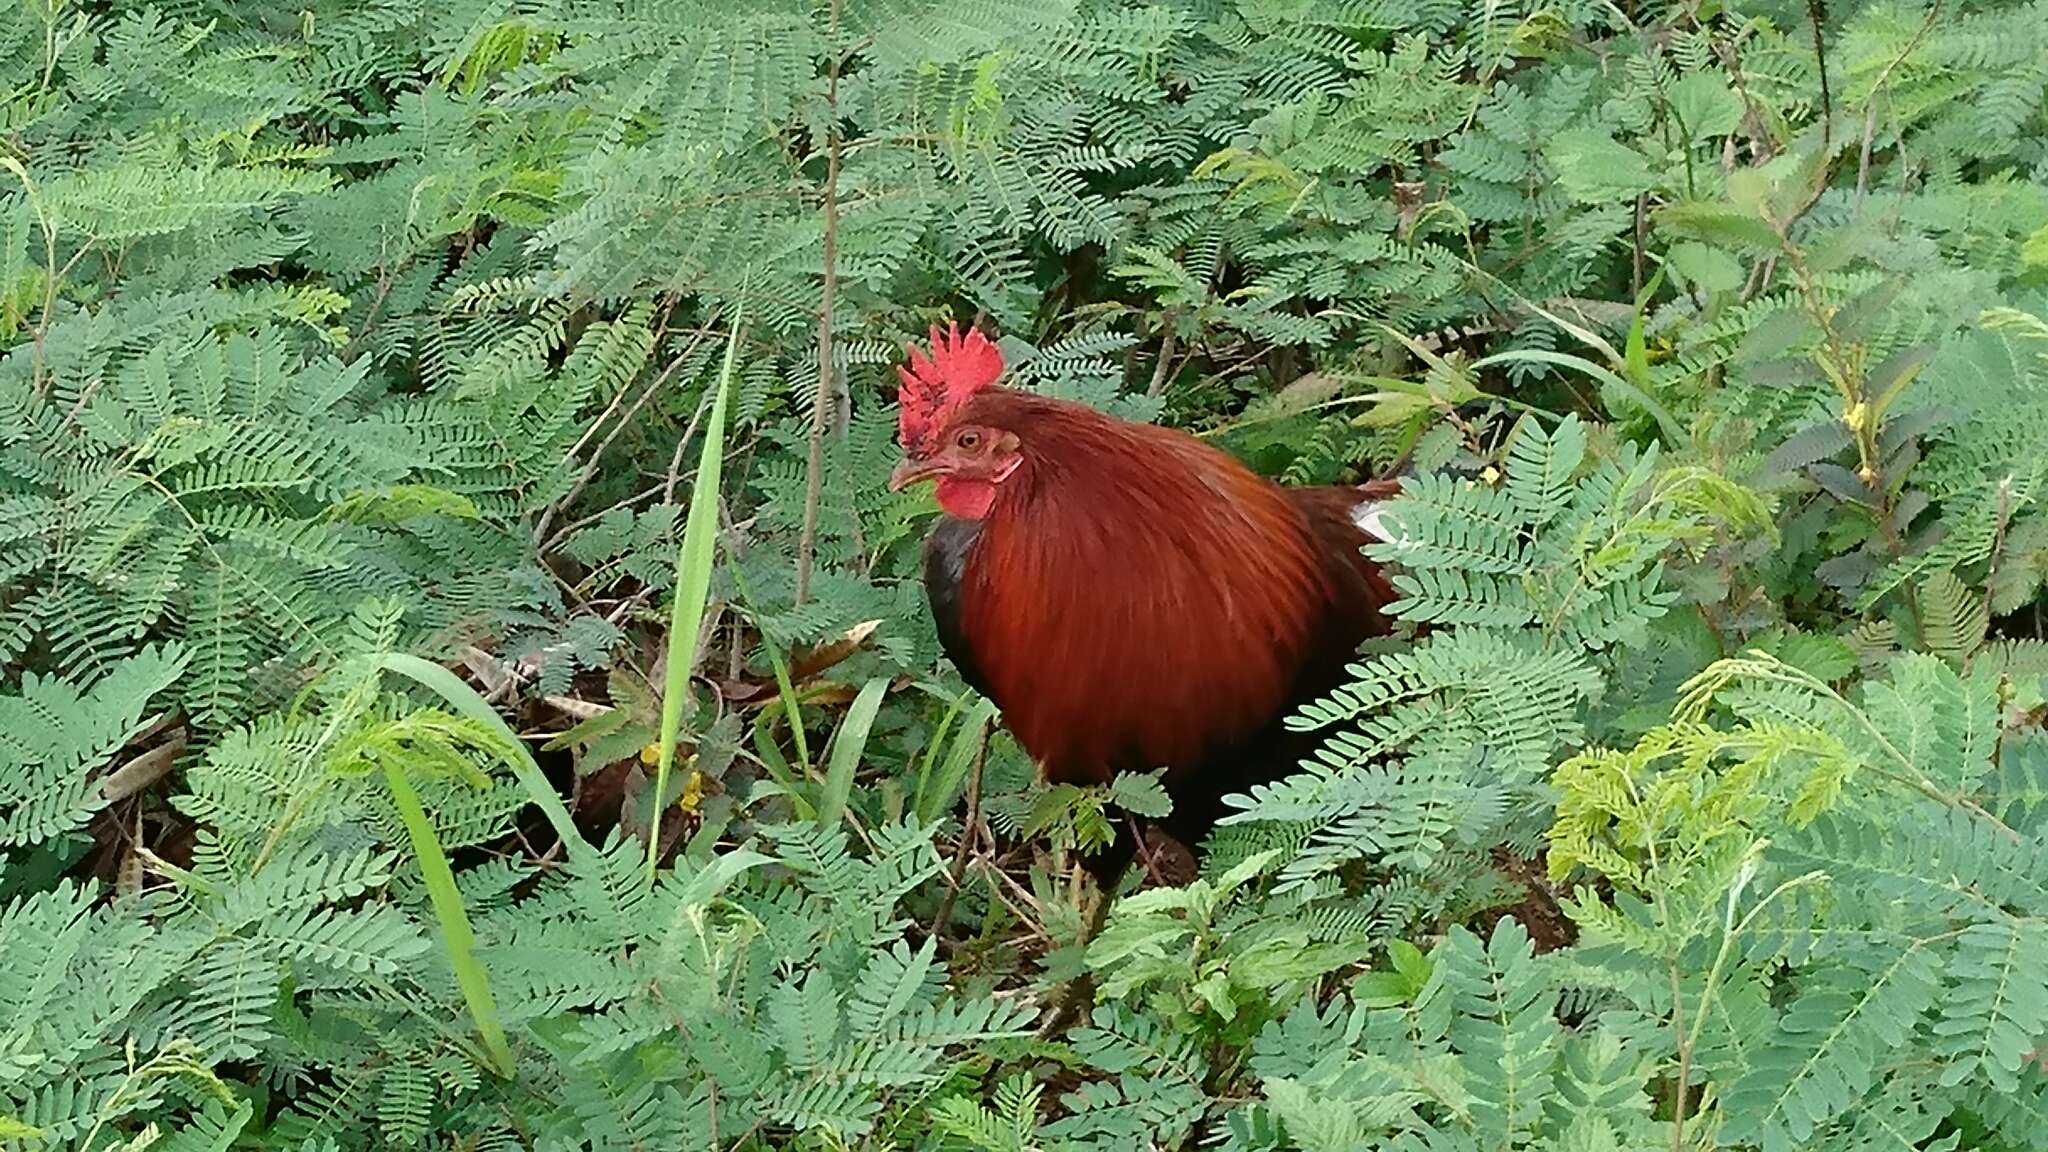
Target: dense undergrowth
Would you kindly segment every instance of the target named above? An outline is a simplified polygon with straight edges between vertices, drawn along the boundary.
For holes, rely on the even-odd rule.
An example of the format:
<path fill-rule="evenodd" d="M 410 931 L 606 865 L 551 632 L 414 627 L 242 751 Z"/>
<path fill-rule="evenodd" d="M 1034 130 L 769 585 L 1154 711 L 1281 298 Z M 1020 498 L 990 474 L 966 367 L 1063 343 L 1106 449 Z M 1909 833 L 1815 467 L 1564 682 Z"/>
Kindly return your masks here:
<path fill-rule="evenodd" d="M 0 25 L 0 1145 L 47 1149 L 1293 1149 L 2048 1150 L 2048 774 L 2041 597 L 2048 561 L 2048 5 L 2029 3 L 912 0 L 531 0 L 92 3 L 28 0 Z M 1329 740 L 1300 774 L 1242 798 L 1190 873 L 1126 894 L 1085 951 L 1071 856 L 1165 799 L 1149 778 L 1049 791 L 940 656 L 914 572 L 930 498 L 886 492 L 900 345 L 947 317 L 999 332 L 1017 383 L 1192 429 L 1294 484 L 1403 473 L 1400 615 L 1432 630 L 1363 652 L 1353 685 L 1304 714 Z M 1049 992 L 1086 967 L 1101 997 L 1090 1021 L 1040 1036 Z"/>

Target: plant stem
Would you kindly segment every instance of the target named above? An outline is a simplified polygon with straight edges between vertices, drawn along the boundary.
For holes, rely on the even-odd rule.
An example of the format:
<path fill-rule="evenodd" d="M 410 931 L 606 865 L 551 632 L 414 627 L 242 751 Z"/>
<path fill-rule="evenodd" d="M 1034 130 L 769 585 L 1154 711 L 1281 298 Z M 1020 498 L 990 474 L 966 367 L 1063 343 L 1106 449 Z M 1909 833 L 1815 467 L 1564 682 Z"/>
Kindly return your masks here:
<path fill-rule="evenodd" d="M 1667 966 L 1673 998 L 1672 1021 L 1674 1031 L 1679 1038 L 1677 1078 L 1673 1107 L 1670 1152 L 1682 1152 L 1687 1104 L 1687 1095 L 1693 1045 L 1684 1021 L 1682 980 L 1678 965 L 1675 961 Z"/>
<path fill-rule="evenodd" d="M 1163 330 L 1158 358 L 1153 375 L 1146 392 L 1146 397 L 1155 399 L 1162 395 L 1171 377 L 1171 366 L 1177 343 L 1177 316 L 1174 309 L 1168 308 L 1162 315 L 1161 326 Z"/>
<path fill-rule="evenodd" d="M 1824 26 L 1826 19 L 1826 6 L 1823 0 L 1806 0 L 1812 28 L 1813 47 L 1818 76 L 1821 103 L 1820 114 L 1823 151 L 1832 148 L 1832 120 L 1833 104 L 1824 35 Z"/>
<path fill-rule="evenodd" d="M 837 45 L 842 0 L 831 0 L 829 44 L 833 53 L 828 67 L 826 101 L 826 173 L 822 191 L 823 228 L 822 255 L 823 268 L 818 329 L 818 377 L 808 447 L 804 512 L 794 582 L 794 600 L 799 606 L 807 602 L 815 559 L 817 527 L 822 493 L 824 442 L 828 427 L 837 423 L 833 383 L 833 323 L 837 276 L 836 262 L 838 210 L 837 191 L 841 145 L 839 133 L 837 94 L 842 61 Z"/>
<path fill-rule="evenodd" d="M 1908 58 L 1931 29 L 1941 11 L 1941 4 L 1937 2 L 1930 5 L 1919 28 L 1898 55 L 1881 70 L 1873 83 L 1865 108 L 1865 116 L 1859 151 L 1857 176 L 1851 217 L 1861 219 L 1866 197 L 1876 122 L 1878 97 L 1880 93 L 1888 93 L 1887 86 L 1891 73 Z"/>
<path fill-rule="evenodd" d="M 962 881 L 967 860 L 976 837 L 976 831 L 980 818 L 981 787 L 988 743 L 984 740 L 976 756 L 968 782 L 966 815 L 949 870 L 948 887 L 938 911 L 933 920 L 933 932 L 941 937 L 945 934 Z"/>

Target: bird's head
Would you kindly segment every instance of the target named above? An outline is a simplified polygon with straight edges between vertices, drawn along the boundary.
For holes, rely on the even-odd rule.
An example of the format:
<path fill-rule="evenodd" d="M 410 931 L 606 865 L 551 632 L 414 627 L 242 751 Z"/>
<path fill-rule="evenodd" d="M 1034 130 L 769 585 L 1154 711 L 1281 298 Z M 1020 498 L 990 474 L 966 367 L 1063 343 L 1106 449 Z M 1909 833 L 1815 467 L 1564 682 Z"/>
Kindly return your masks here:
<path fill-rule="evenodd" d="M 962 335 L 955 322 L 945 332 L 932 328 L 930 356 L 912 346 L 908 365 L 899 366 L 899 440 L 906 457 L 893 472 L 888 485 L 893 492 L 926 480 L 937 480 L 937 501 L 949 514 L 966 519 L 983 519 L 994 505 L 997 486 L 1009 479 L 1023 462 L 1021 442 L 1015 431 L 978 420 L 970 400 L 991 388 L 1003 371 L 1002 356 L 994 344 L 975 328 Z"/>

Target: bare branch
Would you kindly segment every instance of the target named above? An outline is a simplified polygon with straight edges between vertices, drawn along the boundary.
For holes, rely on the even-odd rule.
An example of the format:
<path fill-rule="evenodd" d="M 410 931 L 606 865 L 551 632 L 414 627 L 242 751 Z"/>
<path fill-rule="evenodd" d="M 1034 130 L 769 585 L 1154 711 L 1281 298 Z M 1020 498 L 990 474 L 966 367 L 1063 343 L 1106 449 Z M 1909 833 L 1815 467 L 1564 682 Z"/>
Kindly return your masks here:
<path fill-rule="evenodd" d="M 815 559 L 817 529 L 822 493 L 825 437 L 829 427 L 836 431 L 838 422 L 834 400 L 833 317 L 837 279 L 836 257 L 838 212 L 837 187 L 841 155 L 837 100 L 839 79 L 846 57 L 835 52 L 828 69 L 826 101 L 826 173 L 822 191 L 823 229 L 823 267 L 818 332 L 818 383 L 814 401 L 807 456 L 804 512 L 795 573 L 794 600 L 799 606 L 807 601 Z M 832 0 L 830 11 L 830 36 L 836 44 L 840 28 L 841 0 Z"/>
<path fill-rule="evenodd" d="M 1171 366 L 1177 343 L 1177 312 L 1169 308 L 1163 313 L 1161 324 L 1163 331 L 1157 363 L 1151 380 L 1146 392 L 1147 398 L 1157 398 L 1162 395 L 1171 377 Z"/>

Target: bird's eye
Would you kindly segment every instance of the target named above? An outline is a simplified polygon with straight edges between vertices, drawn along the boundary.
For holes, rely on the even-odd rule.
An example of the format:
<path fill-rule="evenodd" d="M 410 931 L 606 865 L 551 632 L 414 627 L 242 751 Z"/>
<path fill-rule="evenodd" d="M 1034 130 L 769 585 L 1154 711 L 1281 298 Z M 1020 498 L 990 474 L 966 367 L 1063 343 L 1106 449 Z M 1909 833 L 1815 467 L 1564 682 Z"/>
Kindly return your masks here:
<path fill-rule="evenodd" d="M 957 436 L 956 443 L 959 448 L 971 450 L 978 446 L 981 438 L 977 432 L 971 431 L 964 431 Z"/>

